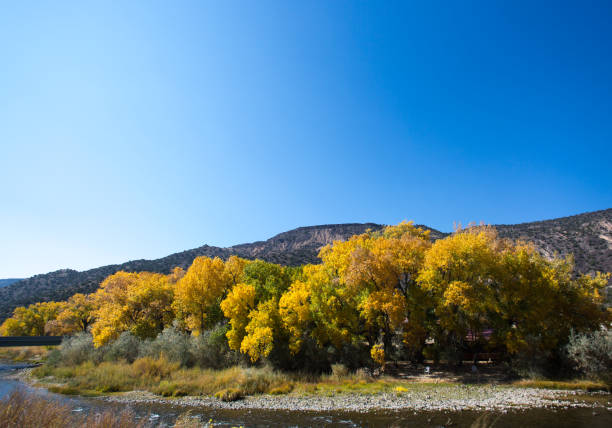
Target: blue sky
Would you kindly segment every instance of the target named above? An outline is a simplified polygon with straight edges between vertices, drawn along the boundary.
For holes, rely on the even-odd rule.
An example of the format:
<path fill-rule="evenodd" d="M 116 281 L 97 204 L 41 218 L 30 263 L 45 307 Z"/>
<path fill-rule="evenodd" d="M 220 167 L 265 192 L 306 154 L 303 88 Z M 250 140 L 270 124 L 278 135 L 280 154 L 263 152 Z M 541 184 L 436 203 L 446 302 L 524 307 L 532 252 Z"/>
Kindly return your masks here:
<path fill-rule="evenodd" d="M 51 2 L 2 2 L 0 12 L 0 277 L 25 277 L 61 268 L 83 269 L 140 258 L 155 258 L 204 244 L 224 246 L 264 239 L 291 228 L 307 225 L 350 222 L 396 223 L 406 218 L 449 232 L 455 222 L 517 223 L 569 215 L 612 207 L 612 2 L 494 2 L 355 2 L 183 1 Z"/>

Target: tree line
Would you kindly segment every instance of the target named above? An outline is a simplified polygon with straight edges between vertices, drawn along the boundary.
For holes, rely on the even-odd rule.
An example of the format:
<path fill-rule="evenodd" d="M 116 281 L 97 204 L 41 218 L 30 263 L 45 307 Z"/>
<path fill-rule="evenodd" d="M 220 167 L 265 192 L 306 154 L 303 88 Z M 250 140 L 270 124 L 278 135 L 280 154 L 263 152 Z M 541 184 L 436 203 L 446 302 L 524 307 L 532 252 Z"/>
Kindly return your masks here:
<path fill-rule="evenodd" d="M 406 221 L 379 231 L 370 231 L 326 246 L 319 251 L 320 264 L 288 267 L 259 260 L 251 261 L 234 256 L 224 261 L 218 258 L 197 257 L 187 270 L 176 268 L 169 274 L 118 272 L 107 277 L 96 292 L 88 295 L 76 294 L 65 302 L 43 302 L 19 308 L 0 327 L 1 335 L 70 335 L 89 330 L 96 347 L 108 345 L 126 331 L 142 339 L 153 339 L 170 325 L 195 336 L 223 324 L 228 347 L 247 356 L 251 363 L 267 361 L 281 368 L 322 370 L 337 362 L 356 367 L 366 364 L 384 365 L 390 359 L 420 361 L 426 359 L 460 362 L 466 353 L 494 352 L 504 360 L 551 361 L 559 358 L 560 350 L 574 333 L 594 331 L 612 322 L 612 312 L 604 306 L 604 291 L 611 274 L 575 275 L 572 257 L 544 258 L 530 243 L 500 238 L 492 227 L 482 226 L 468 227 L 432 243 L 428 232 Z"/>

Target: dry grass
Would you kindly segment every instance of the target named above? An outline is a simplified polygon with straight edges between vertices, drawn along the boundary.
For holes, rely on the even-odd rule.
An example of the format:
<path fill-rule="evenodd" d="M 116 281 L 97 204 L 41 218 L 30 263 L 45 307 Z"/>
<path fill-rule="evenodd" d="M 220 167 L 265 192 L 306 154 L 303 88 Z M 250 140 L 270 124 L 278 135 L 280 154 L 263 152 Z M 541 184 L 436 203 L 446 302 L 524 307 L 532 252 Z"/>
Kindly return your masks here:
<path fill-rule="evenodd" d="M 146 390 L 165 397 L 194 396 L 217 396 L 221 399 L 239 399 L 245 396 L 261 394 L 310 394 L 333 395 L 341 393 L 371 394 L 426 390 L 443 386 L 462 385 L 455 382 L 425 382 L 405 380 L 386 376 L 373 378 L 364 371 L 352 372 L 336 370 L 330 375 L 317 376 L 301 373 L 286 373 L 277 371 L 269 367 L 253 368 L 236 367 L 220 370 L 193 368 L 181 368 L 175 363 L 168 362 L 165 358 L 154 359 L 146 357 L 136 360 L 133 364 L 104 362 L 98 365 L 89 362 L 76 366 L 62 367 L 51 367 L 46 365 L 36 368 L 32 373 L 44 383 L 51 384 L 52 391 L 67 394 L 93 395 L 103 393 L 139 390 Z M 509 385 L 522 387 L 595 391 L 607 389 L 604 383 L 588 381 L 576 381 L 566 382 L 542 380 L 522 380 Z"/>
<path fill-rule="evenodd" d="M 54 349 L 54 347 L 38 346 L 33 346 L 31 347 L 6 347 L 0 348 L 0 361 L 15 362 L 39 362 L 45 359 L 50 350 Z"/>
<path fill-rule="evenodd" d="M 244 398 L 242 391 L 236 388 L 228 388 L 217 392 L 214 396 L 219 399 L 227 402 L 236 401 L 240 399 Z"/>
<path fill-rule="evenodd" d="M 149 418 L 137 418 L 135 414 L 129 410 L 118 412 L 108 410 L 99 413 L 83 414 L 75 414 L 70 407 L 26 392 L 22 390 L 16 390 L 0 401 L 0 427 L 13 428 L 71 428 L 75 427 L 90 428 L 146 428 L 167 427 L 168 425 L 151 422 Z M 203 423 L 198 416 L 194 417 L 189 411 L 178 416 L 172 428 L 209 428 L 214 426 L 212 419 Z"/>
<path fill-rule="evenodd" d="M 15 391 L 6 398 L 0 401 L 0 426 L 18 428 L 25 427 L 52 428 L 74 427 L 95 428 L 139 428 L 152 427 L 152 425 L 142 420 L 137 420 L 132 412 L 126 411 L 115 413 L 108 411 L 99 414 L 83 415 L 76 415 L 72 412 L 70 407 L 19 391 Z"/>
<path fill-rule="evenodd" d="M 142 390 L 147 390 L 160 395 L 169 397 L 174 396 L 196 395 L 227 397 L 231 396 L 238 397 L 261 394 L 311 393 L 333 391 L 341 391 L 371 393 L 389 391 L 398 385 L 399 381 L 391 378 L 379 378 L 375 380 L 363 372 L 352 373 L 336 371 L 330 375 L 316 376 L 311 374 L 279 372 L 269 367 L 253 368 L 236 367 L 220 370 L 193 368 L 179 368 L 177 364 L 168 362 L 165 358 L 153 359 L 148 357 L 139 359 L 131 364 L 120 362 L 104 362 L 98 365 L 89 362 L 76 366 L 65 366 L 53 367 L 46 365 L 34 369 L 33 374 L 44 383 L 55 383 L 50 388 L 55 392 L 70 394 L 90 394 Z M 227 391 L 234 391 L 230 395 Z"/>
<path fill-rule="evenodd" d="M 59 382 L 63 385 L 54 385 L 54 391 L 73 394 L 77 391 L 87 394 L 129 391 L 139 389 L 144 389 L 165 396 L 202 395 L 211 396 L 226 389 L 236 389 L 243 395 L 252 395 L 272 392 L 279 393 L 291 390 L 293 386 L 290 376 L 267 367 L 261 368 L 250 368 L 234 367 L 222 370 L 208 370 L 196 368 L 180 369 L 177 364 L 168 362 L 164 357 L 158 359 L 144 358 L 136 360 L 133 364 L 104 362 L 98 365 L 88 362 L 77 366 L 63 367 L 42 366 L 34 369 L 33 374 L 44 382 Z"/>
<path fill-rule="evenodd" d="M 591 392 L 594 391 L 609 391 L 609 387 L 604 382 L 585 380 L 558 381 L 554 380 L 532 380 L 526 379 L 513 382 L 512 385 L 515 386 L 527 388 L 553 389 L 562 390 L 582 390 Z"/>
<path fill-rule="evenodd" d="M 179 363 L 169 363 L 163 355 L 157 359 L 146 357 L 137 359 L 132 365 L 135 374 L 142 378 L 153 379 L 157 381 L 169 377 L 171 374 L 179 369 L 180 365 Z"/>

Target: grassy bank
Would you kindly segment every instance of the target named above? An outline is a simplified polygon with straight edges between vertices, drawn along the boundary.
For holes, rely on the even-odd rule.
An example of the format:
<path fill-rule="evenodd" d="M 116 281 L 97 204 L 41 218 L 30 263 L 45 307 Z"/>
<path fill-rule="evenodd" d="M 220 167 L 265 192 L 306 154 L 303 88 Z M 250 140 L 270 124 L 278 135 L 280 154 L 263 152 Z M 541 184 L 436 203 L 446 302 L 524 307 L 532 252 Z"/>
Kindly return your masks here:
<path fill-rule="evenodd" d="M 512 382 L 513 386 L 528 388 L 550 389 L 561 390 L 581 390 L 590 392 L 599 391 L 609 391 L 610 388 L 604 382 L 588 380 L 570 380 L 566 381 L 558 380 L 547 380 L 526 379 Z"/>
<path fill-rule="evenodd" d="M 75 366 L 66 366 L 54 367 L 46 365 L 34 369 L 32 374 L 42 382 L 49 384 L 56 383 L 60 385 L 51 385 L 50 389 L 56 392 L 78 394 L 108 393 L 137 390 L 146 390 L 164 396 L 204 395 L 212 395 L 231 389 L 238 391 L 242 395 L 252 395 L 266 393 L 290 392 L 293 388 L 293 382 L 288 375 L 266 368 L 248 368 L 234 367 L 222 370 L 217 370 L 194 368 L 180 368 L 178 364 L 169 362 L 163 358 L 155 359 L 144 357 L 131 364 L 120 362 L 104 362 L 98 365 L 88 362 Z"/>
<path fill-rule="evenodd" d="M 46 365 L 33 369 L 32 373 L 38 380 L 52 391 L 67 394 L 82 394 L 86 395 L 143 390 L 167 397 L 192 396 L 215 396 L 227 401 L 235 400 L 247 395 L 270 394 L 308 394 L 331 395 L 343 393 L 373 394 L 389 392 L 399 393 L 427 388 L 434 388 L 438 385 L 463 385 L 442 380 L 409 381 L 388 377 L 370 377 L 365 372 L 349 373 L 338 369 L 335 374 L 317 376 L 299 373 L 287 373 L 276 371 L 268 367 L 254 368 L 234 367 L 221 370 L 194 368 L 180 368 L 178 364 L 169 362 L 163 358 L 155 359 L 146 357 L 138 359 L 132 364 L 121 362 L 104 362 L 98 365 L 88 362 L 75 366 L 61 366 L 55 367 Z M 534 381 L 522 380 L 508 386 L 553 389 L 580 389 L 590 391 L 607 389 L 605 384 L 591 381 Z"/>
<path fill-rule="evenodd" d="M 416 382 L 408 382 L 388 377 L 372 378 L 363 372 L 351 373 L 340 373 L 318 376 L 301 373 L 286 373 L 274 370 L 268 367 L 254 368 L 234 367 L 221 370 L 215 370 L 195 368 L 179 368 L 177 364 L 170 363 L 163 359 L 140 358 L 131 364 L 106 362 L 96 365 L 88 362 L 77 366 L 61 367 L 42 366 L 33 370 L 32 374 L 52 391 L 68 394 L 93 394 L 145 390 L 164 396 L 217 396 L 223 399 L 235 399 L 247 395 L 270 394 L 309 394 L 313 393 L 325 395 L 347 392 L 370 394 L 386 392 L 401 392 L 406 390 L 425 387 L 426 383 Z"/>
<path fill-rule="evenodd" d="M 56 348 L 55 347 L 45 346 L 32 346 L 30 347 L 8 347 L 0 348 L 0 362 L 15 362 L 34 363 L 44 361 L 51 350 Z"/>

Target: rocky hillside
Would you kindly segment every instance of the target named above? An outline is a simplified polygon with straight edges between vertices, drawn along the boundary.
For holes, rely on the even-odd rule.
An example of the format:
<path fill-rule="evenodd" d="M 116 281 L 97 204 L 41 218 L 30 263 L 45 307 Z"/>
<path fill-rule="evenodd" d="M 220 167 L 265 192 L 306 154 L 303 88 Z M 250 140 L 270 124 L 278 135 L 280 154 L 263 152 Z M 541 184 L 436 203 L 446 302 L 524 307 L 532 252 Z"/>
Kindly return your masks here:
<path fill-rule="evenodd" d="M 23 278 L 9 278 L 5 279 L 0 279 L 0 287 L 4 287 L 12 284 L 16 282 L 21 280 Z"/>
<path fill-rule="evenodd" d="M 297 265 L 307 263 L 316 263 L 319 248 L 336 240 L 342 240 L 370 229 L 377 230 L 384 226 L 371 223 L 361 224 L 343 224 L 303 227 L 279 234 L 267 240 L 225 248 L 205 246 L 173 254 L 156 260 L 137 260 L 118 265 L 105 266 L 81 272 L 65 269 L 25 279 L 0 289 L 0 320 L 9 317 L 15 307 L 46 300 L 64 300 L 77 292 L 88 293 L 94 291 L 105 277 L 119 271 L 149 271 L 168 273 L 175 266 L 187 268 L 196 256 L 205 256 L 226 258 L 233 254 L 250 259 L 257 258 L 286 265 Z M 545 255 L 574 253 L 577 270 L 581 272 L 612 271 L 612 209 L 551 220 L 513 225 L 502 225 L 496 226 L 501 236 L 516 239 L 532 240 Z M 431 228 L 431 235 L 434 240 L 447 235 Z"/>
<path fill-rule="evenodd" d="M 523 239 L 533 242 L 543 255 L 550 256 L 556 253 L 564 255 L 573 253 L 577 271 L 584 273 L 592 273 L 597 271 L 606 272 L 612 272 L 612 208 L 578 215 L 549 220 L 513 225 L 499 225 L 495 226 L 501 236 L 514 239 Z"/>

